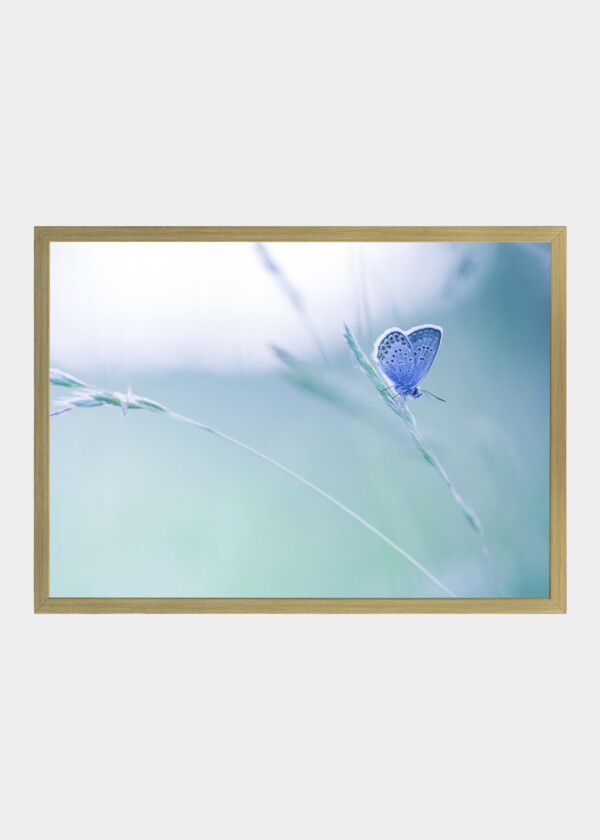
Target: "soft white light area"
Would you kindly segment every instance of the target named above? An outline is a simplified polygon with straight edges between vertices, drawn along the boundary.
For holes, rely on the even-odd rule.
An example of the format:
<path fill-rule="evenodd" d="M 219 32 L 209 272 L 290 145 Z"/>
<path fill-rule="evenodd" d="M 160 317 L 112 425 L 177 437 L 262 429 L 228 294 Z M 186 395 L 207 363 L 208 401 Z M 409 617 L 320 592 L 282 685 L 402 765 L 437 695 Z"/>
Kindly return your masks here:
<path fill-rule="evenodd" d="M 315 332 L 326 352 L 339 347 L 344 322 L 373 331 L 373 339 L 390 324 L 387 312 L 401 310 L 405 317 L 399 326 L 410 327 L 413 313 L 429 301 L 442 301 L 444 289 L 456 276 L 473 246 L 449 244 L 375 243 L 268 243 L 266 260 L 255 243 L 63 243 L 51 245 L 51 364 L 73 370 L 110 365 L 118 369 L 203 368 L 230 374 L 262 370 L 278 364 L 270 346 L 277 345 L 308 360 L 319 355 Z M 461 289 L 469 287 L 462 277 Z"/>

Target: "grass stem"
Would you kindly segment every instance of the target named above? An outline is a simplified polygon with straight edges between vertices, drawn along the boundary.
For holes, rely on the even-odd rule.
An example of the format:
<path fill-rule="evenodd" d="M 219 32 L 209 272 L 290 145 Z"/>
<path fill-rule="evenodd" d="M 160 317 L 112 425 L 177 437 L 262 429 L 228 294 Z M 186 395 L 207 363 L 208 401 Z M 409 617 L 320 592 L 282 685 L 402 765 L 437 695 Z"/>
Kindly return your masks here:
<path fill-rule="evenodd" d="M 349 327 L 345 325 L 345 338 L 360 367 L 370 380 L 388 407 L 401 418 L 422 457 L 437 471 L 451 492 L 455 501 L 475 533 L 477 537 L 480 550 L 490 568 L 493 579 L 502 594 L 502 588 L 501 577 L 484 538 L 481 523 L 474 510 L 460 495 L 437 457 L 425 442 L 418 429 L 417 423 L 404 398 L 392 393 L 388 384 L 368 358 L 358 343 Z"/>
<path fill-rule="evenodd" d="M 126 394 L 104 390 L 88 384 L 62 371 L 51 369 L 50 380 L 53 384 L 68 388 L 76 389 L 71 396 L 60 400 L 56 411 L 50 416 L 57 416 L 77 408 L 94 407 L 104 405 L 111 405 L 120 407 L 124 417 L 129 409 L 142 409 L 164 414 L 172 419 L 195 426 L 244 450 L 290 476 L 327 500 L 363 526 L 403 557 L 450 597 L 457 598 L 455 594 L 414 558 L 369 522 L 330 494 L 299 474 L 254 448 L 224 433 L 198 421 L 173 411 L 155 401 L 134 395 L 130 391 Z"/>

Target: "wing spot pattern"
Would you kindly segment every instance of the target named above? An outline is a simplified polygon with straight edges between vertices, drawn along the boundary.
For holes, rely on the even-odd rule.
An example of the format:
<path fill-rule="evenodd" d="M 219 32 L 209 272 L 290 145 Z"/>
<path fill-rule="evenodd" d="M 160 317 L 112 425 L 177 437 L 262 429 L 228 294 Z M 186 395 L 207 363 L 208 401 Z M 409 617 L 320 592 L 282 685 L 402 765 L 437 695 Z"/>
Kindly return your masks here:
<path fill-rule="evenodd" d="M 441 338 L 441 330 L 425 328 L 411 331 L 409 335 L 404 334 L 401 330 L 393 330 L 384 335 L 376 348 L 376 359 L 382 371 L 393 383 L 399 393 L 409 393 L 424 377 L 430 368 L 438 350 Z"/>

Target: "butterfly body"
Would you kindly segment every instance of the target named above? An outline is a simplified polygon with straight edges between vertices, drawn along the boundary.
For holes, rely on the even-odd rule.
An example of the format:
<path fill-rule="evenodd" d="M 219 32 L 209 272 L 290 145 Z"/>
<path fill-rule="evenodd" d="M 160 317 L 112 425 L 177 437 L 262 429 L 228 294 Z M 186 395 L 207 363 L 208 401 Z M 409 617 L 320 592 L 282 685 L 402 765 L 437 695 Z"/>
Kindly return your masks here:
<path fill-rule="evenodd" d="M 413 328 L 407 332 L 395 327 L 386 330 L 375 342 L 373 358 L 377 366 L 397 395 L 404 397 L 419 398 L 423 392 L 418 386 L 429 370 L 439 349 L 443 333 L 442 328 L 436 325 L 424 324 Z"/>

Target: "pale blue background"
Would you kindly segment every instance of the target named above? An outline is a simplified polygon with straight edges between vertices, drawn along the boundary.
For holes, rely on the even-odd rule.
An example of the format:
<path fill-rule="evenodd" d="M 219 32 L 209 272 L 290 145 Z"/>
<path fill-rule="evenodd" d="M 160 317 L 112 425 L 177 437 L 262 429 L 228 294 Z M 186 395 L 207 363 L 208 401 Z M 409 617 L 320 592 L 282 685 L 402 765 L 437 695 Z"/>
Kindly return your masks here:
<path fill-rule="evenodd" d="M 461 493 L 476 509 L 503 579 L 505 596 L 548 597 L 549 389 L 549 245 L 361 245 L 273 244 L 268 253 L 282 273 L 273 273 L 252 244 L 114 245 L 53 244 L 51 268 L 51 363 L 99 386 L 143 394 L 239 439 L 277 459 L 331 493 L 388 535 L 460 596 L 496 596 L 498 592 L 469 527 L 438 474 L 420 458 L 399 419 L 386 408 L 352 360 L 342 335 L 346 319 L 369 354 L 375 338 L 390 325 L 407 329 L 422 322 L 442 324 L 445 340 L 424 385 L 447 400 L 446 404 L 424 398 L 410 404 L 422 432 Z M 131 412 L 124 423 L 117 408 L 77 410 L 51 420 L 51 596 L 439 597 L 440 590 L 368 531 L 303 486 L 237 448 L 195 428 L 144 412 Z M 323 383 L 324 397 L 290 380 L 270 345 L 276 344 L 310 364 L 309 375 Z M 52 388 L 52 397 L 66 396 L 64 389 Z"/>

